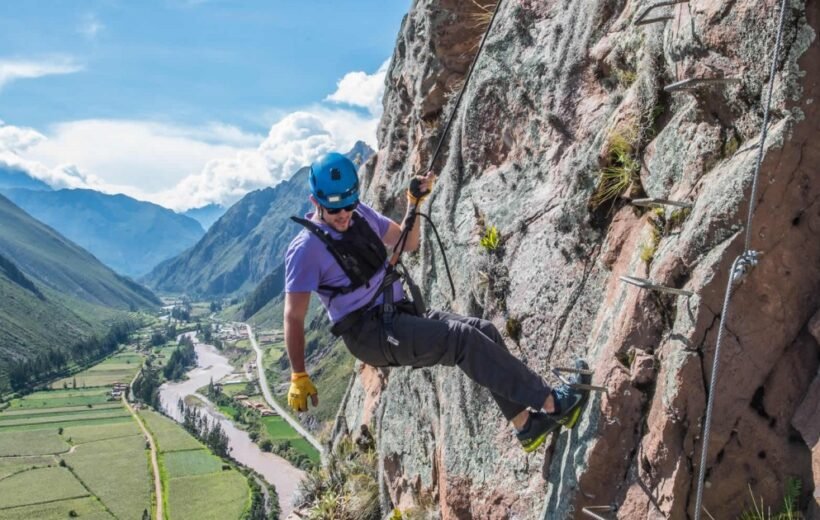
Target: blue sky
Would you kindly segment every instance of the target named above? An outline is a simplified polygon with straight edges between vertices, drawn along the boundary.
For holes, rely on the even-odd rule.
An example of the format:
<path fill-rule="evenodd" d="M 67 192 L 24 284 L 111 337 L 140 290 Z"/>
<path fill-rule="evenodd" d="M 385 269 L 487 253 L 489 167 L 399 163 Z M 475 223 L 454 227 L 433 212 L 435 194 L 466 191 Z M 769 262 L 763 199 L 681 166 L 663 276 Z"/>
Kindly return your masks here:
<path fill-rule="evenodd" d="M 374 146 L 373 130 L 380 111 L 374 98 L 381 95 L 385 61 L 391 56 L 402 17 L 409 8 L 410 0 L 122 0 L 58 1 L 0 2 L 0 135 L 0 161 L 22 168 L 57 187 L 91 187 L 112 192 L 118 191 L 178 208 L 210 202 L 230 203 L 245 191 L 276 182 L 290 173 L 288 169 L 329 147 L 340 147 L 366 135 Z M 233 174 L 217 191 L 204 189 L 206 185 Z M 268 179 L 259 169 L 263 166 L 271 172 Z"/>

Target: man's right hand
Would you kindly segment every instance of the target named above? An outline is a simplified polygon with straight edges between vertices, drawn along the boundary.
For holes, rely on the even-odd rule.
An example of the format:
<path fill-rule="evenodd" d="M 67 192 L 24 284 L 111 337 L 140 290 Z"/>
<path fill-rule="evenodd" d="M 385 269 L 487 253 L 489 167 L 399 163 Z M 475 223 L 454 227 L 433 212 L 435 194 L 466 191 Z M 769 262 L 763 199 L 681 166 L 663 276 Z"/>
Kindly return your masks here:
<path fill-rule="evenodd" d="M 291 385 L 288 394 L 288 404 L 294 411 L 307 411 L 308 407 L 307 400 L 310 395 L 313 408 L 318 405 L 318 393 L 310 378 L 306 372 L 299 372 L 291 374 Z"/>

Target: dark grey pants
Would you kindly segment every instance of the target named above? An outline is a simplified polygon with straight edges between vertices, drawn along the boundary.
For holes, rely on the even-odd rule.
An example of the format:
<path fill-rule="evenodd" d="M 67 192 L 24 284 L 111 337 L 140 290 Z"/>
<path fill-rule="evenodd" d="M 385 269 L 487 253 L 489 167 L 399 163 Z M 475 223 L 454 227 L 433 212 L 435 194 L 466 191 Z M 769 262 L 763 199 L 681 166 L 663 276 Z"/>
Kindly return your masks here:
<path fill-rule="evenodd" d="M 395 366 L 427 367 L 437 365 L 453 366 L 457 365 L 476 383 L 489 389 L 503 415 L 509 420 L 528 407 L 538 410 L 542 408 L 543 404 L 551 390 L 544 380 L 508 351 L 499 332 L 490 321 L 437 311 L 430 311 L 424 317 L 402 312 L 395 314 L 393 325 L 393 337 L 399 341 L 398 345 L 389 344 L 382 319 L 375 311 L 368 314 L 341 336 L 352 355 L 364 362 L 376 367 Z"/>

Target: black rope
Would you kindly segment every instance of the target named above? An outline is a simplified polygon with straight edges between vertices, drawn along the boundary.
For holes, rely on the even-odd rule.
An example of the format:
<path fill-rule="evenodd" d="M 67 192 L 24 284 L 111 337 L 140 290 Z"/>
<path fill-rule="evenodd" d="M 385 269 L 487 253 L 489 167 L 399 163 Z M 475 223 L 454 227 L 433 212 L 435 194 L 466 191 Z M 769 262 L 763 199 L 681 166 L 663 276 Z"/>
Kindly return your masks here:
<path fill-rule="evenodd" d="M 452 299 L 455 300 L 456 294 L 454 285 L 451 274 L 446 255 L 442 242 L 435 226 L 432 220 L 428 215 L 418 212 L 416 214 L 425 218 L 431 226 L 433 230 L 438 244 L 443 257 L 444 263 L 450 286 L 451 286 Z"/>
<path fill-rule="evenodd" d="M 483 36 L 478 51 L 474 57 L 465 80 L 462 86 L 455 104 L 450 113 L 447 123 L 429 163 L 426 171 L 431 171 L 439 154 L 446 137 L 452 124 L 454 117 L 462 99 L 464 93 L 471 77 L 477 61 L 481 54 L 488 36 L 495 20 L 501 4 L 503 0 L 498 0 L 494 10 L 493 15 Z"/>

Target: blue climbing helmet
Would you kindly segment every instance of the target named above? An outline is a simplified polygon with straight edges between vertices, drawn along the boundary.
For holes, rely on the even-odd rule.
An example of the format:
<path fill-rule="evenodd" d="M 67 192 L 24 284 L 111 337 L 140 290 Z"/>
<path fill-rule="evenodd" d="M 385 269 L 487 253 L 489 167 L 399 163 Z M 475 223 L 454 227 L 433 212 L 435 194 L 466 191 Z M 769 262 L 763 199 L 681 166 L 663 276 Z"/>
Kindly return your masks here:
<path fill-rule="evenodd" d="M 322 207 L 336 209 L 343 208 L 351 205 L 358 201 L 359 195 L 359 183 L 356 166 L 342 154 L 331 152 L 320 157 L 310 166 L 309 183 L 311 193 Z"/>

